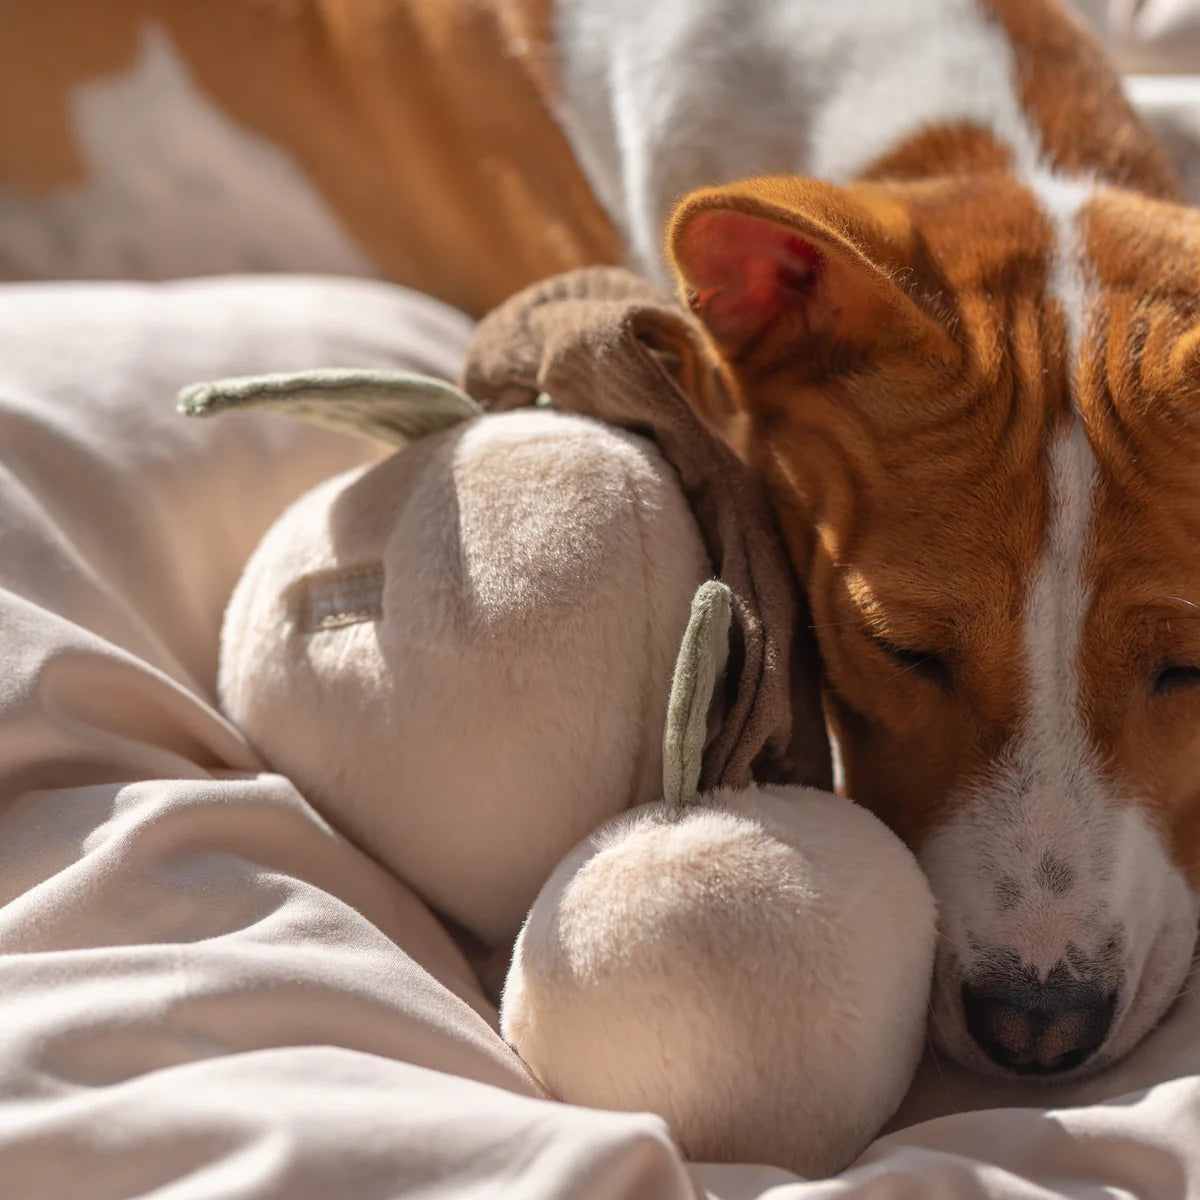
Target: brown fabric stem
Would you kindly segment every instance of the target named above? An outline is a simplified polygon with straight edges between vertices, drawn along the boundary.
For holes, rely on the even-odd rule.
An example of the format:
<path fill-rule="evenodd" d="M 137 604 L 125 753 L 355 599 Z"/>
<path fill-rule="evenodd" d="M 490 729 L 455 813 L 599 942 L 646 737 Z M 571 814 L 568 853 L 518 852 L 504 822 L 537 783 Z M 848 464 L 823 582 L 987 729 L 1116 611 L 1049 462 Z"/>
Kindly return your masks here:
<path fill-rule="evenodd" d="M 731 449 L 698 414 L 728 409 L 730 401 L 707 352 L 699 324 L 664 292 L 620 268 L 589 268 L 556 276 L 518 293 L 480 322 L 463 373 L 463 387 L 492 412 L 529 405 L 543 392 L 560 408 L 606 421 L 652 438 L 677 472 L 716 572 L 732 591 L 733 624 L 721 719 L 705 751 L 700 787 L 743 787 L 752 780 L 831 786 L 830 754 L 819 695 L 819 667 L 807 605 L 791 567 L 774 516 L 761 485 Z"/>

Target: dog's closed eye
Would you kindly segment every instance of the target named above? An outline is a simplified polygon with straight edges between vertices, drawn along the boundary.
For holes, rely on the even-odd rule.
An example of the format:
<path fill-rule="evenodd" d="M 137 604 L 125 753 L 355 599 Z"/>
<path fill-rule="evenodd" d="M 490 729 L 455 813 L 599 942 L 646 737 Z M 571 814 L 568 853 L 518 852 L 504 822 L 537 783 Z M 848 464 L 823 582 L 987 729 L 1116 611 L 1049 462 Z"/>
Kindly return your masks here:
<path fill-rule="evenodd" d="M 952 675 L 949 665 L 937 654 L 931 651 L 900 646 L 883 638 L 873 634 L 872 638 L 882 651 L 903 668 L 903 672 L 910 672 L 939 685 L 948 690 L 952 687 Z"/>
<path fill-rule="evenodd" d="M 1168 664 L 1159 668 L 1154 675 L 1151 682 L 1151 691 L 1157 695 L 1169 694 L 1200 685 L 1200 666 Z"/>

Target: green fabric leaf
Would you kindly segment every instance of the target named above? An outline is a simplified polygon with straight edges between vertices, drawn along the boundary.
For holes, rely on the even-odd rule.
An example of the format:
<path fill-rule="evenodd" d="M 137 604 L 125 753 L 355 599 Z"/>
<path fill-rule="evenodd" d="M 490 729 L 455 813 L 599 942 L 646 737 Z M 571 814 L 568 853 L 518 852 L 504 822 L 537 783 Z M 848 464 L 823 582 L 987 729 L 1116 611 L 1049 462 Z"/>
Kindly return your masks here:
<path fill-rule="evenodd" d="M 482 414 L 480 406 L 461 390 L 439 379 L 406 372 L 331 368 L 294 373 L 231 378 L 188 386 L 179 393 L 178 410 L 189 416 L 207 417 L 226 412 L 244 412 L 258 409 L 282 413 L 344 433 L 352 433 L 398 447 Z"/>
<path fill-rule="evenodd" d="M 664 798 L 669 805 L 686 806 L 697 801 L 703 752 L 707 734 L 707 716 L 717 683 L 723 674 L 727 663 L 731 614 L 731 592 L 728 586 L 716 579 L 701 584 L 693 598 L 690 618 L 683 637 L 674 672 L 664 733 L 663 756 Z"/>

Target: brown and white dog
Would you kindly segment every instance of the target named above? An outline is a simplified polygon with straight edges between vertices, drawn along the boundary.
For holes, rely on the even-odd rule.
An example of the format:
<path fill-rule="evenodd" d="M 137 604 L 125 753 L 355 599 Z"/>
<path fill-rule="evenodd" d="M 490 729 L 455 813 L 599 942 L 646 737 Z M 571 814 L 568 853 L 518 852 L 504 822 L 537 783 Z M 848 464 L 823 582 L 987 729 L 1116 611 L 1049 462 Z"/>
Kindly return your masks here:
<path fill-rule="evenodd" d="M 261 265 L 377 270 L 477 312 L 542 274 L 584 263 L 621 260 L 666 280 L 673 269 L 726 364 L 740 407 L 727 432 L 769 481 L 812 605 L 848 793 L 880 814 L 918 853 L 941 905 L 932 1029 L 949 1054 L 987 1071 L 1057 1073 L 1098 1069 L 1133 1047 L 1173 1002 L 1191 965 L 1200 901 L 1200 214 L 1179 206 L 1171 170 L 1088 35 L 1050 0 L 230 0 L 199 5 L 167 0 L 15 0 L 0 55 L 0 252 L 10 272 L 156 273 L 230 266 L 219 246 L 254 247 Z M 278 261 L 274 236 L 304 242 L 315 261 Z"/>

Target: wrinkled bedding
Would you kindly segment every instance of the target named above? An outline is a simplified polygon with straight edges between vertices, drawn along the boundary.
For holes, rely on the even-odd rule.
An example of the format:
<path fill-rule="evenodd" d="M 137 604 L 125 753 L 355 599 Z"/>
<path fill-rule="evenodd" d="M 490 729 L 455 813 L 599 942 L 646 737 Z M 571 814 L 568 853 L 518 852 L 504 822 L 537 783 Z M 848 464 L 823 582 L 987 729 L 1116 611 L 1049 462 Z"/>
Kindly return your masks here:
<path fill-rule="evenodd" d="M 838 1179 L 805 1183 L 769 1166 L 684 1164 L 658 1118 L 581 1109 L 549 1101 L 496 1033 L 496 1014 L 458 941 L 413 892 L 330 826 L 284 777 L 271 773 L 214 705 L 217 639 L 222 609 L 246 556 L 277 513 L 313 483 L 379 452 L 367 444 L 267 415 L 187 423 L 172 412 L 175 389 L 198 378 L 329 365 L 399 367 L 454 377 L 470 330 L 463 317 L 401 289 L 366 281 L 237 278 L 170 285 L 28 285 L 0 288 L 0 1195 L 18 1198 L 412 1196 L 608 1200 L 749 1200 L 1169 1197 L 1200 1195 L 1200 997 L 1188 990 L 1160 1027 L 1119 1067 L 1084 1083 L 1040 1087 L 982 1081 L 930 1055 L 887 1133 Z M 1079 0 L 1127 73 L 1129 93 L 1171 148 L 1194 203 L 1200 194 L 1200 0 Z"/>
<path fill-rule="evenodd" d="M 0 1194 L 21 1198 L 369 1196 L 813 1200 L 819 1197 L 1179 1197 L 1200 1193 L 1200 1001 L 1189 991 L 1160 1029 L 1114 1072 L 1068 1088 L 991 1086 L 930 1058 L 888 1135 L 837 1180 L 803 1183 L 772 1167 L 684 1164 L 658 1118 L 578 1109 L 546 1099 L 496 1032 L 496 1015 L 454 938 L 407 887 L 331 828 L 286 779 L 270 773 L 213 705 L 219 617 L 242 562 L 275 514 L 312 483 L 378 452 L 366 444 L 266 415 L 187 423 L 172 412 L 175 388 L 196 378 L 321 365 L 400 367 L 453 377 L 469 332 L 465 320 L 442 306 L 381 283 L 299 279 L 221 279 L 173 285 L 22 285 L 0 289 L 0 1153 Z"/>

